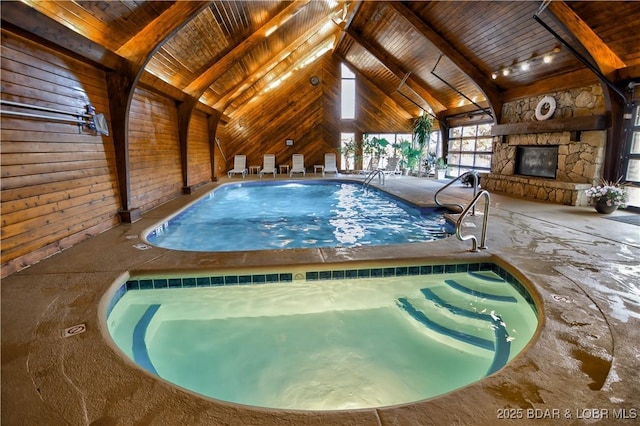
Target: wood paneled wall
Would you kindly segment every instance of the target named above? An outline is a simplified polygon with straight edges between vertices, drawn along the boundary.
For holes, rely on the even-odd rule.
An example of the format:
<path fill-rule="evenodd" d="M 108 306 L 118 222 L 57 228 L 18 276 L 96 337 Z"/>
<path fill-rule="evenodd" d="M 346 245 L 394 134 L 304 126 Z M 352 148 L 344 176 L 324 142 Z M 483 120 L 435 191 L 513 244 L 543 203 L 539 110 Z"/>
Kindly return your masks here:
<path fill-rule="evenodd" d="M 411 133 L 413 118 L 403 109 L 398 106 L 393 100 L 369 81 L 358 74 L 356 76 L 356 127 L 364 133 Z"/>
<path fill-rule="evenodd" d="M 2 114 L 1 123 L 1 155 L 2 277 L 116 225 L 119 221 L 117 211 L 119 207 L 117 188 L 114 148 L 111 138 L 97 135 L 94 131 L 67 122 L 17 117 Z M 105 77 L 103 72 L 3 30 L 1 60 L 2 82 L 2 100 L 11 101 L 81 113 L 90 102 L 98 112 L 109 114 Z M 46 115 L 50 113 L 11 107 L 2 104 L 2 109 Z"/>
<path fill-rule="evenodd" d="M 2 275 L 7 275 L 67 247 L 116 225 L 120 206 L 113 140 L 87 129 L 79 129 L 76 124 L 2 116 Z M 189 169 L 187 186 L 195 186 L 212 180 L 211 149 L 216 157 L 214 176 L 223 176 L 232 165 L 234 154 L 247 154 L 249 165 L 262 165 L 263 154 L 275 153 L 278 165 L 290 163 L 292 154 L 303 153 L 308 171 L 316 164 L 323 164 L 325 152 L 338 152 L 341 132 L 351 128 L 374 132 L 407 131 L 412 120 L 394 102 L 369 82 L 361 80 L 358 84 L 358 120 L 354 123 L 340 120 L 340 61 L 329 53 L 308 67 L 297 72 L 275 89 L 249 102 L 215 131 L 227 159 L 226 164 L 217 146 L 210 144 L 208 115 L 194 110 L 188 134 Z M 2 30 L 2 99 L 81 112 L 89 102 L 109 117 L 109 108 L 104 71 Z M 129 117 L 129 162 L 131 206 L 145 212 L 182 194 L 184 184 L 181 165 L 176 103 L 170 96 L 140 87 L 135 90 Z M 321 83 L 315 86 L 310 83 L 311 76 L 318 76 Z M 285 139 L 294 139 L 294 146 L 286 146 Z"/>
<path fill-rule="evenodd" d="M 219 135 L 230 168 L 232 164 L 232 157 L 237 154 L 247 155 L 248 165 L 262 165 L 263 154 L 275 154 L 277 164 L 290 164 L 292 155 L 296 153 L 304 154 L 306 168 L 312 168 L 313 164 L 323 164 L 325 152 L 336 152 L 340 142 L 340 134 L 332 130 L 325 131 L 324 122 L 327 96 L 332 96 L 333 91 L 327 89 L 335 84 L 335 78 L 325 71 L 336 66 L 329 54 L 306 68 L 294 73 L 278 87 L 251 101 L 237 111 L 226 126 L 220 126 L 223 130 Z M 312 76 L 320 77 L 320 84 L 314 86 L 309 82 Z M 294 145 L 288 147 L 285 143 L 286 139 L 294 139 Z"/>
<path fill-rule="evenodd" d="M 147 90 L 141 89 L 136 89 L 132 103 L 129 118 L 129 155 L 131 186 L 131 206 L 140 208 L 143 213 L 180 195 L 183 187 L 180 148 L 178 140 L 177 111 L 175 104 L 172 100 Z"/>
<path fill-rule="evenodd" d="M 189 127 L 188 146 L 189 172 L 187 186 L 197 186 L 211 181 L 212 175 L 207 116 L 203 113 L 195 110 Z"/>
<path fill-rule="evenodd" d="M 314 164 L 324 164 L 324 152 L 337 152 L 340 145 L 340 133 L 357 129 L 362 132 L 411 132 L 413 118 L 387 95 L 361 76 L 357 76 L 357 91 L 356 120 L 345 122 L 340 119 L 340 95 L 341 79 L 339 59 L 328 53 L 317 62 L 286 80 L 276 89 L 249 102 L 234 115 L 226 126 L 219 126 L 217 133 L 222 142 L 223 149 L 231 168 L 233 156 L 237 154 L 247 155 L 248 165 L 261 165 L 263 154 L 274 153 L 278 164 L 289 164 L 293 153 L 305 154 L 305 165 L 310 171 Z M 313 75 L 320 77 L 320 85 L 312 86 L 309 81 Z M 294 139 L 294 145 L 290 147 L 285 145 L 285 139 Z"/>

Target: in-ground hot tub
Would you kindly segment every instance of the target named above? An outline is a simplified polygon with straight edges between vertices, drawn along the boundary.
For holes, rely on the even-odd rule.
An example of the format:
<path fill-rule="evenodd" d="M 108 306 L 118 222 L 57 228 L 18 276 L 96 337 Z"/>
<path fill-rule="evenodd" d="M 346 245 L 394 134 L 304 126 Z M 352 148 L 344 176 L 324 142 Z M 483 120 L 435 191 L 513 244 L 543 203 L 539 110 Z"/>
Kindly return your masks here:
<path fill-rule="evenodd" d="M 120 286 L 111 299 L 106 314 L 110 334 L 122 352 L 141 367 L 176 385 L 215 399 L 261 407 L 310 410 L 330 410 L 388 406 L 432 398 L 465 386 L 498 371 L 527 346 L 538 328 L 538 310 L 529 290 L 504 269 L 492 263 L 452 264 L 424 264 L 366 266 L 332 269 L 305 270 L 135 277 Z"/>

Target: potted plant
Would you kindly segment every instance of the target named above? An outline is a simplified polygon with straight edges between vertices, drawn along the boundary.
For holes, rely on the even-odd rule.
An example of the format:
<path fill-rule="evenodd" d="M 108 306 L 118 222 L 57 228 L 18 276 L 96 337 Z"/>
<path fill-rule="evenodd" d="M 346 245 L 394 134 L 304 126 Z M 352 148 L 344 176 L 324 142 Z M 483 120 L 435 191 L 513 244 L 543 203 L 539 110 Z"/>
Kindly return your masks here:
<path fill-rule="evenodd" d="M 345 170 L 351 170 L 350 166 L 351 164 L 351 159 L 355 160 L 354 161 L 354 165 L 358 157 L 357 154 L 357 144 L 351 139 L 347 142 L 338 150 L 341 155 L 344 156 L 345 162 Z"/>
<path fill-rule="evenodd" d="M 590 199 L 591 203 L 599 213 L 608 214 L 612 213 L 619 207 L 624 207 L 627 200 L 627 194 L 624 188 L 621 187 L 619 183 L 620 179 L 616 182 L 609 182 L 602 179 L 599 184 L 593 186 L 585 191 L 586 196 Z"/>
<path fill-rule="evenodd" d="M 363 154 L 371 156 L 371 164 L 376 166 L 371 168 L 377 168 L 377 165 L 380 164 L 380 159 L 386 152 L 386 148 L 390 142 L 383 138 L 373 137 L 369 137 L 366 133 L 363 142 Z"/>
<path fill-rule="evenodd" d="M 416 119 L 413 124 L 414 146 L 418 145 L 417 146 L 420 152 L 419 160 L 418 164 L 423 164 L 422 155 L 426 146 L 428 146 L 433 125 L 433 121 L 432 117 L 424 113 Z M 425 174 L 428 176 L 429 172 Z"/>
<path fill-rule="evenodd" d="M 436 167 L 436 179 L 444 179 L 446 176 L 446 172 L 448 168 L 448 165 L 445 157 L 441 157 L 436 160 L 435 169 Z"/>
<path fill-rule="evenodd" d="M 421 150 L 412 147 L 409 141 L 403 140 L 398 145 L 398 150 L 400 154 L 400 161 L 399 163 L 401 168 L 404 169 L 406 174 L 413 171 L 419 163 L 420 158 L 421 154 Z"/>

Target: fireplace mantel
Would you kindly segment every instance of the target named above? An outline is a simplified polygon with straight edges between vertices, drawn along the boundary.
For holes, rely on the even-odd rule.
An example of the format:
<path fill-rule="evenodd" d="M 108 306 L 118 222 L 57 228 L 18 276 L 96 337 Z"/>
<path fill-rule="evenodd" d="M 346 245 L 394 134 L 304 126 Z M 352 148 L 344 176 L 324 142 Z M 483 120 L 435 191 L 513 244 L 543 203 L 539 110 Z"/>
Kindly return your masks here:
<path fill-rule="evenodd" d="M 520 134 L 529 134 L 580 131 L 603 130 L 608 129 L 609 123 L 609 119 L 608 115 L 595 115 L 593 116 L 576 117 L 564 119 L 555 119 L 543 121 L 535 121 L 507 124 L 493 125 L 491 131 L 491 136 L 500 136 Z"/>

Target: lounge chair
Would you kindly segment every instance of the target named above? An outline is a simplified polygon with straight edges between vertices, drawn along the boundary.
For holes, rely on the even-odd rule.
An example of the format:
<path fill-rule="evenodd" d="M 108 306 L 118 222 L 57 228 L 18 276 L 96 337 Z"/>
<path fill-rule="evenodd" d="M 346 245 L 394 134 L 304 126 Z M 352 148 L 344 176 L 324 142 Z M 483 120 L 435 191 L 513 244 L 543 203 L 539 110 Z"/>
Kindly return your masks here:
<path fill-rule="evenodd" d="M 397 175 L 401 174 L 401 172 L 399 168 L 399 158 L 395 157 L 392 157 L 388 159 L 387 164 L 385 168 L 381 170 L 385 176 L 393 175 Z"/>
<path fill-rule="evenodd" d="M 234 168 L 228 171 L 228 177 L 231 178 L 235 174 L 242 174 L 243 179 L 245 178 L 248 171 L 246 164 L 246 155 L 235 155 L 234 160 Z"/>
<path fill-rule="evenodd" d="M 276 177 L 277 169 L 276 171 L 275 155 L 273 154 L 267 154 L 265 155 L 264 156 L 263 163 L 263 167 L 260 171 L 259 173 L 259 177 L 262 178 L 265 173 L 270 174 L 272 173 L 274 178 Z"/>
<path fill-rule="evenodd" d="M 304 155 L 302 154 L 293 154 L 292 159 L 292 166 L 290 172 L 290 177 L 295 173 L 302 173 L 304 177 L 305 175 L 306 177 L 306 172 L 304 164 Z"/>
<path fill-rule="evenodd" d="M 336 163 L 336 155 L 333 153 L 325 153 L 324 160 L 324 166 L 322 174 L 324 178 L 325 174 L 326 173 L 333 173 L 338 174 L 338 171 Z"/>

